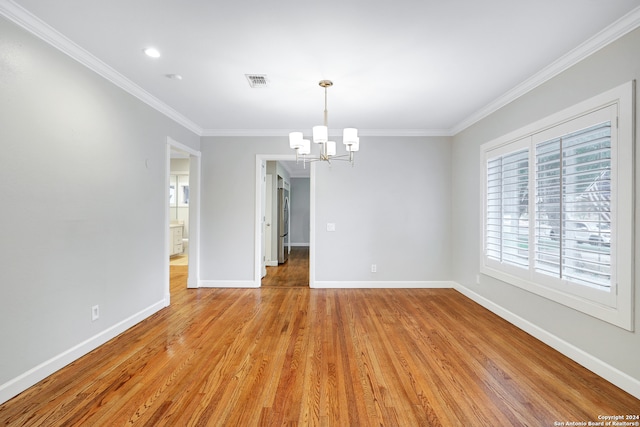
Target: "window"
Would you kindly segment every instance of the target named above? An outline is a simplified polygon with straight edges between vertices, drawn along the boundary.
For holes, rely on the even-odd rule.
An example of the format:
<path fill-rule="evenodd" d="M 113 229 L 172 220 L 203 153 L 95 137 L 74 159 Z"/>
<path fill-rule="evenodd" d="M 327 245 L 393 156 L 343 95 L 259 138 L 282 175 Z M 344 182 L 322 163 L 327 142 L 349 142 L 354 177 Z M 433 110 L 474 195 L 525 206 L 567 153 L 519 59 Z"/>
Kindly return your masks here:
<path fill-rule="evenodd" d="M 483 199 L 481 272 L 630 330 L 633 326 L 633 128 L 632 105 L 634 84 L 631 82 L 482 146 L 482 189 Z"/>
<path fill-rule="evenodd" d="M 487 256 L 492 259 L 520 267 L 528 267 L 528 221 L 521 219 L 526 217 L 528 206 L 528 150 L 525 149 L 489 160 L 487 167 Z"/>
<path fill-rule="evenodd" d="M 608 291 L 611 287 L 610 229 L 611 225 L 610 186 L 611 164 L 611 121 L 606 121 L 590 127 L 536 144 L 536 177 L 535 270 L 556 278 L 565 278 L 572 282 Z"/>

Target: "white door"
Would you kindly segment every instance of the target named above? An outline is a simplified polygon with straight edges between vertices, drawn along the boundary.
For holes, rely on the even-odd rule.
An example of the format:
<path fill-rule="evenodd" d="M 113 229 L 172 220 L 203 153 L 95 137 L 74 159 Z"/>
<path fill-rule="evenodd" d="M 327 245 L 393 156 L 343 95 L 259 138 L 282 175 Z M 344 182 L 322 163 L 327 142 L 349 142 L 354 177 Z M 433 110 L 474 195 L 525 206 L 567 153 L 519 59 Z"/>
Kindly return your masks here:
<path fill-rule="evenodd" d="M 266 192 L 265 215 L 265 244 L 266 248 L 265 259 L 267 265 L 272 265 L 273 255 L 273 231 L 276 227 L 273 223 L 273 174 L 267 174 L 266 179 Z"/>

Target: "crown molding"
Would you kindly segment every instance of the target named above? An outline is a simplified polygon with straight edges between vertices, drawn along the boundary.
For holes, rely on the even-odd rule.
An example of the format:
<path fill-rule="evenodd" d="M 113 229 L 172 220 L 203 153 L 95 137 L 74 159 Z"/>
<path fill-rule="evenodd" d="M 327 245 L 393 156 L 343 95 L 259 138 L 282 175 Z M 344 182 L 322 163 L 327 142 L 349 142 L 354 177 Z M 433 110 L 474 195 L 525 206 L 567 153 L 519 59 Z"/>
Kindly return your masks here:
<path fill-rule="evenodd" d="M 287 136 L 292 129 L 287 130 L 275 129 L 204 129 L 151 94 L 82 48 L 12 0 L 0 0 L 0 14 L 56 48 L 158 111 L 199 136 L 245 137 L 268 136 Z M 633 10 L 603 30 L 526 80 L 449 129 L 364 129 L 359 132 L 361 136 L 453 136 L 462 131 L 539 86 L 616 40 L 640 26 L 640 6 Z"/>
<path fill-rule="evenodd" d="M 451 130 L 451 135 L 455 135 L 539 86 L 611 43 L 640 26 L 640 7 L 637 7 L 580 45 L 547 66 L 537 73 L 454 126 Z"/>
<path fill-rule="evenodd" d="M 302 129 L 206 129 L 202 131 L 201 136 L 212 137 L 287 137 L 291 131 L 299 131 L 306 132 Z M 370 137 L 382 136 L 385 137 L 422 137 L 445 136 L 452 136 L 451 131 L 447 129 L 358 129 L 359 136 Z M 330 130 L 329 135 L 333 137 L 341 137 L 342 133 L 336 130 Z M 310 134 L 310 128 L 305 131 Z"/>
<path fill-rule="evenodd" d="M 404 136 L 423 137 L 446 136 L 452 136 L 450 129 L 364 129 L 359 131 L 359 136 Z"/>
<path fill-rule="evenodd" d="M 153 108 L 196 134 L 201 135 L 202 128 L 157 98 L 152 95 L 105 63 L 97 58 L 28 11 L 11 0 L 0 0 L 0 14 L 59 50 L 109 81 Z"/>
<path fill-rule="evenodd" d="M 204 137 L 281 137 L 288 136 L 288 130 L 278 129 L 204 129 L 200 135 Z"/>

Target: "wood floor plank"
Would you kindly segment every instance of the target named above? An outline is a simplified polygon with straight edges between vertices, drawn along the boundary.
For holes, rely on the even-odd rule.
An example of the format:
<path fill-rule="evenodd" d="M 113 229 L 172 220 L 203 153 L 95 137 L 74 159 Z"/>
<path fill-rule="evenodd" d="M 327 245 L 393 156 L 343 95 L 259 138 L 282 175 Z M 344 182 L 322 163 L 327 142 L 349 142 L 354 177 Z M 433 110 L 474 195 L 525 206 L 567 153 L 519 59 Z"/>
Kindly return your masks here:
<path fill-rule="evenodd" d="M 600 414 L 639 414 L 640 401 L 582 367 L 452 289 L 312 289 L 300 286 L 268 286 L 261 289 L 186 289 L 186 267 L 171 266 L 171 305 L 11 400 L 0 406 L 0 426 L 119 426 L 123 425 L 158 426 L 270 426 L 274 425 L 307 426 L 479 426 L 544 426 L 566 421 L 595 422 Z"/>

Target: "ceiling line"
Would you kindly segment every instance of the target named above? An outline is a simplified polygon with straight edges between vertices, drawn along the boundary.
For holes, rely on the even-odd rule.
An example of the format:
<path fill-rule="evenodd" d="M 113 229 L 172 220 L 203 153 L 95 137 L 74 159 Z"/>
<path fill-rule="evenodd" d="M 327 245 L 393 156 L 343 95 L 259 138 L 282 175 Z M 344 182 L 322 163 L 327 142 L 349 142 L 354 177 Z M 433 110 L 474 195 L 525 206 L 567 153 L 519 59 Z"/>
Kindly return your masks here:
<path fill-rule="evenodd" d="M 278 136 L 287 135 L 289 131 L 280 130 L 216 129 L 204 129 L 194 122 L 151 94 L 117 71 L 60 33 L 45 22 L 11 0 L 0 0 L 0 13 L 8 19 L 69 56 L 158 111 L 199 136 Z M 368 136 L 453 136 L 554 77 L 585 58 L 640 26 L 640 7 L 637 7 L 586 41 L 526 80 L 449 129 L 376 129 L 362 130 L 360 134 Z"/>
<path fill-rule="evenodd" d="M 265 136 L 284 137 L 288 136 L 291 131 L 300 131 L 305 132 L 304 129 L 204 129 L 201 135 L 205 137 L 258 137 Z M 358 129 L 359 136 L 414 136 L 452 136 L 449 129 Z M 336 137 L 341 137 L 343 133 L 329 129 L 329 136 Z M 311 128 L 305 131 L 309 132 Z"/>
<path fill-rule="evenodd" d="M 450 129 L 451 136 L 453 136 L 539 86 L 618 39 L 640 26 L 640 5 L 622 17 L 578 46 L 556 60 L 532 76 L 457 124 Z"/>
<path fill-rule="evenodd" d="M 126 77 L 87 51 L 59 32 L 42 20 L 11 0 L 0 0 L 0 13 L 8 19 L 59 50 L 122 89 L 199 136 L 202 134 L 202 128 L 198 125 L 142 88 Z"/>

